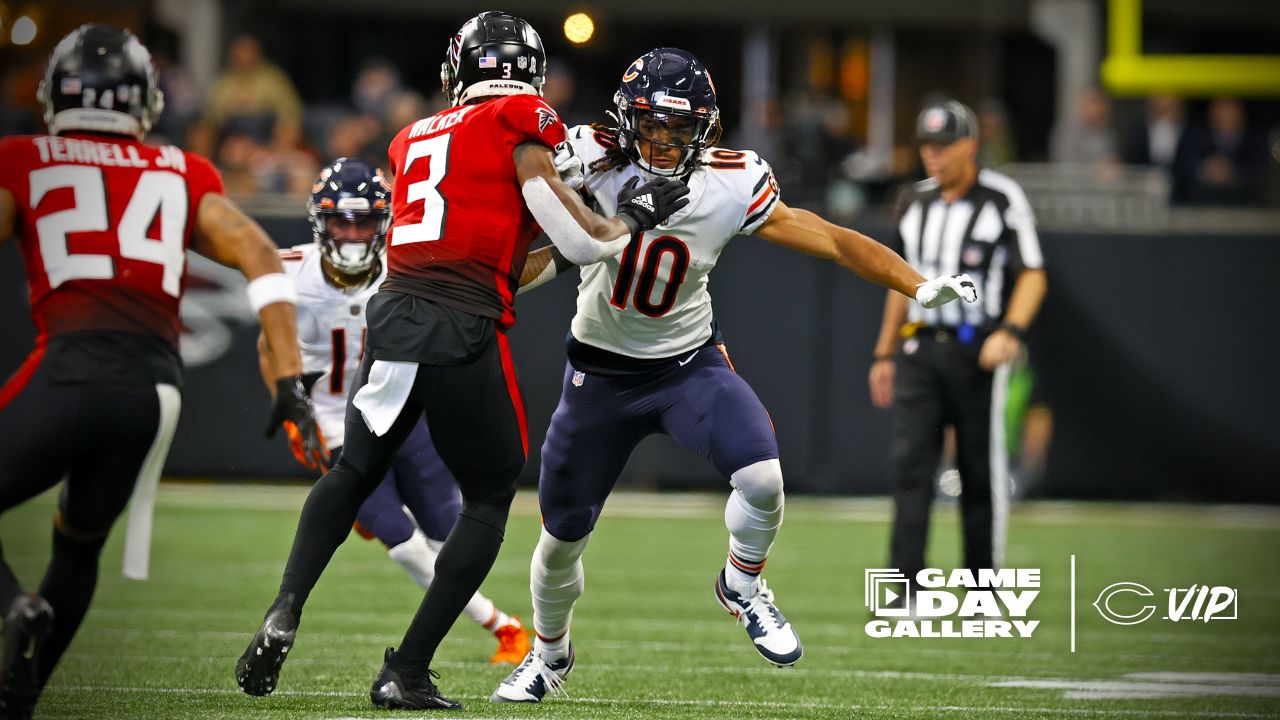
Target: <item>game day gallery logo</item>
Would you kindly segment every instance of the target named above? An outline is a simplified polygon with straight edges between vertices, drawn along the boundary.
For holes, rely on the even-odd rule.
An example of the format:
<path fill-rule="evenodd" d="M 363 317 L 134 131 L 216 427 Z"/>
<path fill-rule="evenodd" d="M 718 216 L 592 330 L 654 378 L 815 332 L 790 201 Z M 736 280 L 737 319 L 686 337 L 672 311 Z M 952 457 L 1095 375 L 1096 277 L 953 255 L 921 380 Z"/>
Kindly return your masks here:
<path fill-rule="evenodd" d="M 1040 593 L 1040 569 L 981 569 L 975 574 L 966 568 L 949 572 L 929 567 L 910 578 L 896 569 L 868 569 L 864 571 L 864 602 L 875 618 L 865 624 L 865 632 L 872 638 L 950 638 L 1031 637 L 1041 621 L 1027 619 L 1032 604 Z"/>

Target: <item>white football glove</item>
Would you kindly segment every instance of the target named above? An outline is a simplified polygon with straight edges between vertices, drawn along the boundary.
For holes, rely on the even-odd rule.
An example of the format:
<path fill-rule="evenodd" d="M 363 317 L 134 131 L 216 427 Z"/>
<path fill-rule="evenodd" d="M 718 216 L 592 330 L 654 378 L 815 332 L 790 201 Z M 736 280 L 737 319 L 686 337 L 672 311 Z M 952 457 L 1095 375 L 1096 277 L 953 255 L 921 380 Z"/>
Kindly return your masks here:
<path fill-rule="evenodd" d="M 571 188 L 575 190 L 581 189 L 584 183 L 585 166 L 581 159 L 575 152 L 571 144 L 567 141 L 555 145 L 554 165 L 562 181 Z"/>
<path fill-rule="evenodd" d="M 977 301 L 977 294 L 975 285 L 970 277 L 966 273 L 957 275 L 941 276 L 917 285 L 915 298 L 924 308 L 935 308 L 962 297 L 967 302 L 972 303 Z"/>

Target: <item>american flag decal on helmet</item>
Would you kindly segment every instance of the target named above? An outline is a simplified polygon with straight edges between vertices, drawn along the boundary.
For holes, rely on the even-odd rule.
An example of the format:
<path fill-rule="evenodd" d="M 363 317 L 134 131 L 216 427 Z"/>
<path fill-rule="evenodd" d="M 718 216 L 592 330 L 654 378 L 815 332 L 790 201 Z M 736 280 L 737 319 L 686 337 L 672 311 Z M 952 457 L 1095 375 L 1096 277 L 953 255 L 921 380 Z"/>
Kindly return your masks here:
<path fill-rule="evenodd" d="M 546 128 L 559 120 L 553 111 L 546 107 L 539 107 L 536 111 L 538 115 L 538 129 L 540 133 L 545 132 Z"/>

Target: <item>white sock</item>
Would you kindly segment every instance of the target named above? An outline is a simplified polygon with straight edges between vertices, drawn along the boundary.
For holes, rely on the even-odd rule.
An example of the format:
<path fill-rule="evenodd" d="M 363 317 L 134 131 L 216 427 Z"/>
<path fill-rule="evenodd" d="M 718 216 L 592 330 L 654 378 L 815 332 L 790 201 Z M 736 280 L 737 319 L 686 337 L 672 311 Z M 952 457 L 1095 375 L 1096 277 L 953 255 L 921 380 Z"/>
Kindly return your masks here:
<path fill-rule="evenodd" d="M 568 655 L 569 631 L 573 607 L 584 588 L 584 576 L 581 557 L 590 535 L 574 542 L 565 542 L 557 539 L 543 528 L 532 558 L 530 586 L 534 613 L 533 622 L 536 633 L 535 649 L 545 660 L 554 660 Z"/>
<path fill-rule="evenodd" d="M 487 630 L 492 631 L 510 622 L 510 617 L 498 609 L 493 601 L 477 591 L 464 608 L 463 613 L 472 620 Z"/>
<path fill-rule="evenodd" d="M 726 581 L 730 588 L 740 594 L 749 594 L 760 574 L 782 522 L 784 505 L 780 464 L 777 459 L 758 462 L 739 470 L 730 478 L 734 489 L 726 503 L 725 524 L 730 533 L 729 552 L 725 567 Z"/>
<path fill-rule="evenodd" d="M 428 543 L 427 539 L 420 530 L 415 530 L 408 540 L 388 549 L 389 556 L 402 566 L 418 585 L 425 590 L 429 588 L 434 577 L 435 564 L 438 554 Z"/>

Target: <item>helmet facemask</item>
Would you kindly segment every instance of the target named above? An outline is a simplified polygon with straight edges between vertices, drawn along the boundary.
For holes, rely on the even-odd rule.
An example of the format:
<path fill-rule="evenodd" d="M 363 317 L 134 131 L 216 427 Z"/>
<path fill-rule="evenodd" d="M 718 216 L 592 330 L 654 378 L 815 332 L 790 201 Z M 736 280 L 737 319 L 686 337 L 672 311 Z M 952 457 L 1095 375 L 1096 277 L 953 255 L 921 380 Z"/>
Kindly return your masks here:
<path fill-rule="evenodd" d="M 320 247 L 323 258 L 338 271 L 347 276 L 358 277 L 371 272 L 376 268 L 385 245 L 386 237 L 392 216 L 387 208 L 369 209 L 367 200 L 363 198 L 344 198 L 337 203 L 347 207 L 319 207 L 311 202 L 309 210 L 315 240 Z"/>
<path fill-rule="evenodd" d="M 696 167 L 704 150 L 713 142 L 712 137 L 718 126 L 718 109 L 695 111 L 666 105 L 675 105 L 682 99 L 671 97 L 660 99 L 657 106 L 640 105 L 617 92 L 615 96 L 619 121 L 618 143 L 626 150 L 632 161 L 643 171 L 652 175 L 671 177 L 684 176 Z"/>

